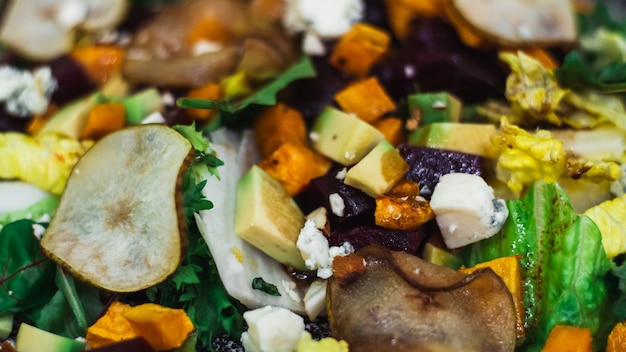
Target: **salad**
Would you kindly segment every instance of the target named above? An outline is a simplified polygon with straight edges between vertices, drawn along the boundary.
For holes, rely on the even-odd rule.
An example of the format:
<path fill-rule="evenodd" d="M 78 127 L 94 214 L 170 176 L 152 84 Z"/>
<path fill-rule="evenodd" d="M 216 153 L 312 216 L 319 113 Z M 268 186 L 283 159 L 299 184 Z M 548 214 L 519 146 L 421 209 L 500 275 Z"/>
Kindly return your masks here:
<path fill-rule="evenodd" d="M 626 24 L 620 1 L 331 0 L 12 0 L 0 5 L 0 350 L 17 351 L 435 351 L 626 351 L 626 166 Z"/>

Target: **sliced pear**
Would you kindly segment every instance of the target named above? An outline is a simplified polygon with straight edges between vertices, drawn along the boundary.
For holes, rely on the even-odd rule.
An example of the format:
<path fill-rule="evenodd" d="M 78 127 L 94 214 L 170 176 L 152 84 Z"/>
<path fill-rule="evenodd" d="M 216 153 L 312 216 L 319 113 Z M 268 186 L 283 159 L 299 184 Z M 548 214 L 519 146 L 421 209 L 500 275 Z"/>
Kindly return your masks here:
<path fill-rule="evenodd" d="M 547 45 L 566 45 L 575 43 L 577 34 L 574 9 L 570 0 L 517 0 L 503 1 L 481 0 L 451 0 L 449 8 L 450 15 L 482 38 L 501 46 L 512 47 L 525 47 Z"/>
<path fill-rule="evenodd" d="M 134 292 L 154 285 L 166 279 L 179 266 L 186 244 L 186 226 L 183 214 L 180 187 L 181 177 L 191 159 L 193 150 L 188 140 L 172 129 L 163 125 L 139 125 L 110 134 L 98 141 L 76 164 L 67 183 L 58 208 L 40 243 L 45 254 L 78 278 L 103 289 L 115 292 Z"/>
<path fill-rule="evenodd" d="M 88 9 L 87 15 L 82 25 L 82 28 L 88 31 L 92 31 L 113 28 L 125 17 L 129 7 L 130 1 L 126 0 L 82 0 Z"/>
<path fill-rule="evenodd" d="M 1 21 L 0 36 L 0 42 L 27 58 L 36 61 L 46 61 L 62 55 L 70 51 L 74 45 L 77 30 L 80 29 L 88 32 L 113 28 L 125 17 L 129 1 L 124 0 L 11 0 Z"/>

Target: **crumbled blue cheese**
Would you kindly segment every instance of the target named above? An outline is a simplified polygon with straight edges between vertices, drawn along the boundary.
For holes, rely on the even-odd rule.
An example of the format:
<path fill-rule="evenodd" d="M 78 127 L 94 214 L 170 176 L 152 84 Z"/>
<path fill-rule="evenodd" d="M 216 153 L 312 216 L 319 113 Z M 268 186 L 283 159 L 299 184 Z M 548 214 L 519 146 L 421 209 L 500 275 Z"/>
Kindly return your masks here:
<path fill-rule="evenodd" d="M 333 193 L 329 195 L 329 202 L 331 210 L 332 213 L 337 216 L 342 217 L 344 216 L 345 212 L 345 203 L 343 199 L 340 194 L 336 193 Z"/>
<path fill-rule="evenodd" d="M 50 67 L 41 67 L 36 69 L 32 72 L 5 65 L 0 67 L 0 102 L 4 102 L 7 111 L 13 115 L 23 117 L 43 113 L 47 110 L 52 94 L 57 87 L 57 83 L 52 74 Z"/>
<path fill-rule="evenodd" d="M 500 230 L 508 216 L 508 212 L 504 200 L 495 198 L 493 190 L 480 176 L 462 173 L 451 173 L 441 177 L 435 187 L 430 201 L 430 205 L 435 215 L 436 221 L 440 230 L 446 246 L 451 249 L 460 247 L 492 236 Z"/>
<path fill-rule="evenodd" d="M 289 32 L 296 33 L 304 33 L 303 47 L 303 51 L 310 55 L 325 55 L 325 49 L 322 40 L 335 39 L 346 33 L 354 24 L 362 19 L 364 15 L 364 5 L 362 0 L 286 0 L 286 10 L 283 19 L 283 25 Z"/>
<path fill-rule="evenodd" d="M 335 256 L 345 256 L 355 251 L 354 248 L 347 242 L 340 246 L 330 246 L 328 241 L 322 232 L 316 226 L 314 220 L 308 219 L 305 223 L 299 234 L 296 245 L 305 261 L 305 264 L 309 270 L 317 270 L 317 275 L 319 278 L 326 279 L 331 277 L 333 273 L 332 268 L 332 263 Z"/>
<path fill-rule="evenodd" d="M 302 317 L 285 308 L 270 306 L 244 312 L 243 316 L 248 326 L 248 330 L 242 333 L 241 340 L 246 352 L 295 352 L 299 341 L 304 331 L 304 321 Z"/>

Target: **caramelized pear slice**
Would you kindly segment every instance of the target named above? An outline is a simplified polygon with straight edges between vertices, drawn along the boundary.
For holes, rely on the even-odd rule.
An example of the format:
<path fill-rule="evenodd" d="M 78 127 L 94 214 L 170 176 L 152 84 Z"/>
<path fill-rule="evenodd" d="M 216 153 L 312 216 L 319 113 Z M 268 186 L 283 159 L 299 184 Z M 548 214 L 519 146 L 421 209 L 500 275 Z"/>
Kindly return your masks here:
<path fill-rule="evenodd" d="M 332 337 L 348 341 L 351 352 L 394 351 L 514 351 L 516 339 L 516 319 L 513 299 L 503 282 L 490 268 L 468 275 L 429 263 L 415 256 L 402 252 L 391 251 L 382 246 L 368 246 L 357 252 L 366 260 L 365 271 L 361 276 L 348 281 L 331 278 L 328 283 L 329 319 Z"/>
<path fill-rule="evenodd" d="M 68 180 L 58 208 L 41 241 L 41 245 L 46 255 L 80 279 L 100 288 L 115 292 L 132 292 L 147 288 L 162 281 L 175 271 L 179 265 L 186 245 L 186 226 L 182 209 L 182 197 L 180 191 L 182 175 L 193 155 L 193 149 L 188 140 L 171 128 L 161 125 L 142 125 L 124 129 L 106 136 L 96 143 L 76 164 Z"/>
<path fill-rule="evenodd" d="M 510 47 L 534 47 L 538 46 L 571 45 L 575 43 L 577 35 L 575 20 L 575 13 L 571 0 L 517 0 L 503 1 L 481 0 L 451 0 L 449 8 L 450 15 L 465 25 L 481 37 L 501 46 Z"/>

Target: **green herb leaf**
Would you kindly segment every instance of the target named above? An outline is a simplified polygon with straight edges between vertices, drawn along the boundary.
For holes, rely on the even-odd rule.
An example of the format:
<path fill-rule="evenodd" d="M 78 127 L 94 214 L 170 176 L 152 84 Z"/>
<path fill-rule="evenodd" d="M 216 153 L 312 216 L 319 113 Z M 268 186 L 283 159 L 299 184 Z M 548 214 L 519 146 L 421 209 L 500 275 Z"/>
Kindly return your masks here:
<path fill-rule="evenodd" d="M 178 132 L 190 141 L 195 150 L 200 151 L 205 151 L 209 144 L 207 140 L 203 137 L 202 132 L 197 130 L 195 121 L 190 125 L 176 125 L 172 128 Z"/>
<path fill-rule="evenodd" d="M 202 194 L 202 190 L 206 184 L 206 181 L 202 181 L 196 185 L 195 179 L 196 180 L 192 170 L 190 169 L 184 173 L 182 185 L 183 195 L 183 207 L 185 218 L 188 223 L 192 221 L 194 212 L 210 209 L 213 207 L 213 203 Z"/>
<path fill-rule="evenodd" d="M 147 290 L 148 296 L 152 301 L 168 307 L 185 309 L 197 330 L 198 340 L 201 345 L 210 346 L 212 335 L 227 333 L 234 338 L 239 338 L 243 329 L 243 318 L 240 307 L 227 293 L 222 283 L 211 255 L 192 218 L 188 231 L 188 247 L 187 254 L 178 272 L 162 283 Z"/>
<path fill-rule="evenodd" d="M 259 277 L 257 277 L 253 279 L 252 284 L 252 288 L 255 289 L 259 290 L 273 296 L 281 296 L 281 295 L 276 285 L 266 282 L 263 278 Z"/>
<path fill-rule="evenodd" d="M 230 97 L 219 100 L 209 100 L 186 98 L 179 98 L 176 105 L 182 108 L 207 109 L 214 109 L 229 113 L 235 113 L 253 104 L 264 105 L 274 105 L 276 102 L 276 94 L 285 87 L 292 82 L 299 79 L 313 77 L 315 76 L 315 70 L 310 59 L 306 56 L 286 70 L 271 82 L 252 94 L 244 97 Z"/>
<path fill-rule="evenodd" d="M 618 280 L 618 288 L 620 293 L 618 298 L 614 301 L 613 306 L 613 310 L 616 315 L 622 320 L 626 320 L 626 261 L 621 264 L 622 265 L 617 266 L 610 271 Z"/>
<path fill-rule="evenodd" d="M 471 265 L 504 256 L 520 255 L 524 293 L 526 339 L 524 351 L 539 351 L 544 344 L 550 331 L 558 324 L 591 328 L 596 351 L 602 349 L 608 333 L 605 328 L 616 321 L 611 312 L 604 277 L 613 264 L 607 257 L 602 244 L 600 231 L 594 222 L 586 216 L 577 215 L 564 192 L 558 185 L 538 182 L 533 184 L 524 199 L 508 201 L 509 217 L 500 233 L 492 237 L 469 246 L 466 265 Z"/>
<path fill-rule="evenodd" d="M 89 325 L 93 324 L 105 309 L 100 297 L 101 291 L 93 286 L 78 281 L 68 284 L 74 288 L 67 290 L 75 292 L 72 294 L 75 307 L 70 307 L 67 296 L 61 289 L 57 290 L 51 299 L 45 304 L 30 310 L 23 312 L 26 319 L 32 321 L 38 328 L 63 336 L 74 338 L 85 335 L 85 328 L 81 327 L 85 324 Z M 79 322 L 76 318 L 76 311 L 80 310 L 85 322 Z M 66 279 L 72 277 L 66 275 Z"/>
<path fill-rule="evenodd" d="M 597 73 L 592 70 L 590 65 L 585 62 L 581 55 L 577 51 L 573 51 L 566 56 L 561 67 L 554 70 L 555 75 L 562 87 L 580 91 L 592 89 L 604 93 L 617 93 L 626 92 L 626 64 L 612 64 L 603 68 Z"/>
<path fill-rule="evenodd" d="M 74 316 L 81 331 L 86 331 L 88 324 L 83 307 L 78 296 L 74 282 L 74 278 L 66 273 L 62 268 L 58 267 L 55 279 L 55 283 L 65 298 Z"/>
<path fill-rule="evenodd" d="M 0 232 L 0 314 L 4 312 L 20 312 L 40 305 L 50 300 L 56 291 L 54 280 L 56 265 L 43 254 L 39 245 L 39 240 L 35 237 L 33 227 L 36 223 L 30 220 L 19 220 L 5 225 Z"/>

